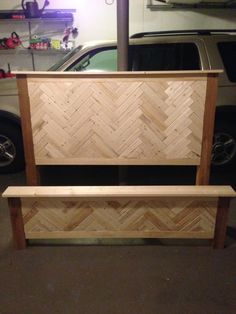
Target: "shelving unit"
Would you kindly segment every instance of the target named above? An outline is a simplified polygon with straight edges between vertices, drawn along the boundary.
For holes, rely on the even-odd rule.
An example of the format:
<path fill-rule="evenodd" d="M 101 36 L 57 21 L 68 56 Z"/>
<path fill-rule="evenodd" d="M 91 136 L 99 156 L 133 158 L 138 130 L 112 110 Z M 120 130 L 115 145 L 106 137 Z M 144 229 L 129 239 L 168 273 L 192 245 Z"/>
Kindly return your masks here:
<path fill-rule="evenodd" d="M 69 26 L 73 23 L 73 15 L 70 16 L 72 17 L 67 17 L 63 18 L 59 17 L 43 18 L 45 17 L 39 18 L 30 18 L 18 19 L 8 18 L 0 19 L 0 25 L 10 23 L 15 25 L 20 24 L 26 24 L 27 26 L 28 38 L 29 42 L 31 41 L 34 35 L 34 31 L 31 28 L 37 24 L 48 23 L 58 24 L 59 23 L 64 23 L 64 28 L 68 27 Z M 0 49 L 0 53 L 1 55 L 5 54 L 15 56 L 13 55 L 24 54 L 29 54 L 31 58 L 32 66 L 32 70 L 36 70 L 35 60 L 35 56 L 38 55 L 42 56 L 44 54 L 48 56 L 48 55 L 59 54 L 63 55 L 69 52 L 71 50 L 57 49 L 30 49 L 18 47 L 15 49 Z M 73 12 L 76 10 L 69 10 L 70 12 L 73 11 Z"/>
<path fill-rule="evenodd" d="M 72 50 L 58 49 L 48 49 L 42 50 L 44 49 L 38 49 L 22 48 L 18 48 L 16 49 L 0 49 L 0 54 L 19 54 L 31 53 L 33 51 L 34 55 L 35 53 L 39 53 L 46 54 L 44 53 L 53 54 L 57 53 L 60 54 L 65 54 Z"/>

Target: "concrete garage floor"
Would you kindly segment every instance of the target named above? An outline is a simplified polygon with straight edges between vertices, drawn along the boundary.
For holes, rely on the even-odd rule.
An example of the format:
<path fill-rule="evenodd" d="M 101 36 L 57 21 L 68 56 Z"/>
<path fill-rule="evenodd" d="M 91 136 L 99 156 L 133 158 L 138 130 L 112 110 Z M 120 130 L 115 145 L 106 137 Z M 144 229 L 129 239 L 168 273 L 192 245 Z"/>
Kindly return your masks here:
<path fill-rule="evenodd" d="M 235 233 L 236 223 L 235 202 L 231 204 L 227 242 L 225 250 L 214 250 L 205 242 L 187 242 L 143 241 L 125 242 L 121 245 L 30 245 L 25 251 L 16 251 L 12 245 L 10 222 L 6 200 L 0 199 L 0 314 L 80 313 L 85 314 L 134 314 L 161 314 L 169 313 L 192 314 L 209 313 L 230 314 L 236 313 L 236 269 L 235 265 L 236 253 L 236 244 Z M 109 168 L 105 174 L 104 169 L 100 168 L 83 172 L 80 168 L 76 174 L 75 169 L 51 168 L 42 169 L 43 184 L 91 184 L 91 176 L 95 184 L 117 184 L 117 169 Z M 137 168 L 128 169 L 128 184 L 171 184 L 176 184 L 174 177 L 179 177 L 171 168 L 171 178 L 166 175 L 161 179 L 154 169 L 150 169 L 137 173 Z M 0 193 L 9 185 L 25 185 L 25 173 L 0 176 Z M 231 184 L 235 187 L 232 176 L 225 174 L 221 177 L 212 175 L 211 184 Z M 185 177 L 181 171 L 182 184 L 188 184 L 192 183 L 188 172 Z M 102 243 L 97 241 L 89 243 Z"/>

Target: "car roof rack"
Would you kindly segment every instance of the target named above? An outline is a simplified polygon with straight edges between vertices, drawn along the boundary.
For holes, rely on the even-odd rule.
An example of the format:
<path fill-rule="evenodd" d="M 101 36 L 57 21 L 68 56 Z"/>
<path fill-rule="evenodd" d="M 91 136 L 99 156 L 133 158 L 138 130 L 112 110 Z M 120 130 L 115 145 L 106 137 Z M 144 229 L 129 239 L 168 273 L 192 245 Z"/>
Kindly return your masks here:
<path fill-rule="evenodd" d="M 130 38 L 135 38 L 152 37 L 165 35 L 169 36 L 176 35 L 188 35 L 192 34 L 205 35 L 217 34 L 234 33 L 236 32 L 236 29 L 194 29 L 192 30 L 179 30 L 163 31 L 145 32 L 137 33 L 133 34 Z"/>

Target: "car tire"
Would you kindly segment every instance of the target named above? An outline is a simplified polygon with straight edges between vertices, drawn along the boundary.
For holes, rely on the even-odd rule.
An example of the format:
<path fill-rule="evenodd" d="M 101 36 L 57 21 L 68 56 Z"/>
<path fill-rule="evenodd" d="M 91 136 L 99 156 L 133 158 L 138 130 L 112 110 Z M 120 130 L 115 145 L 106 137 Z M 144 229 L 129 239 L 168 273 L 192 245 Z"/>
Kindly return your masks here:
<path fill-rule="evenodd" d="M 0 174 L 4 174 L 18 172 L 23 170 L 25 165 L 24 158 L 24 154 L 22 136 L 20 126 L 14 123 L 10 122 L 0 121 Z"/>
<path fill-rule="evenodd" d="M 229 120 L 219 121 L 220 117 L 216 122 L 213 141 L 212 156 L 212 163 L 213 167 L 222 169 L 228 169 L 236 167 L 236 131 L 235 124 L 232 123 L 234 122 Z"/>

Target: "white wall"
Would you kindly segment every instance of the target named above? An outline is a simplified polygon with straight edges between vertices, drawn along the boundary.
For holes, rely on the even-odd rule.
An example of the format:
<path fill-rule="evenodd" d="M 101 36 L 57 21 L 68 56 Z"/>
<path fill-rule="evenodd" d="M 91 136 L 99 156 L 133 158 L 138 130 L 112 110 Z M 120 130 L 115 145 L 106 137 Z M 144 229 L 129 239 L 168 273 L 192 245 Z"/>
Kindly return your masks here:
<path fill-rule="evenodd" d="M 176 11 L 152 11 L 146 8 L 147 0 L 130 0 L 130 34 L 142 31 L 178 29 L 209 28 L 231 28 L 236 27 L 236 10 L 220 10 Z M 77 11 L 74 15 L 74 25 L 78 27 L 80 33 L 77 42 L 82 43 L 86 41 L 102 39 L 112 39 L 116 38 L 116 0 L 105 0 L 110 3 L 113 2 L 113 5 L 107 5 L 104 0 L 50 0 L 49 9 L 76 9 Z M 20 9 L 21 0 L 11 0 L 7 1 L 0 1 L 0 10 L 16 9 Z M 39 6 L 41 7 L 44 1 L 42 0 L 38 0 Z"/>
<path fill-rule="evenodd" d="M 218 29 L 227 28 L 231 29 L 236 27 L 236 10 L 231 9 L 227 9 L 223 10 L 222 9 L 214 10 L 210 9 L 206 10 L 187 10 L 181 11 L 177 10 L 171 11 L 152 11 L 149 9 L 144 9 L 144 27 L 145 31 L 158 30 L 170 30 L 191 29 Z"/>
<path fill-rule="evenodd" d="M 130 35 L 137 32 L 158 30 L 210 28 L 236 28 L 236 10 L 221 10 L 175 11 L 152 11 L 146 8 L 147 0 L 130 0 Z M 74 26 L 78 27 L 79 35 L 76 40 L 76 45 L 92 40 L 112 39 L 116 39 L 116 0 L 50 0 L 49 9 L 76 9 L 74 16 Z M 7 26 L 0 22 L 0 38 L 9 35 L 12 30 L 17 30 L 21 36 L 27 36 L 26 25 L 14 24 Z M 64 24 L 52 25 L 49 23 L 44 27 L 35 25 L 32 31 L 40 36 L 40 32 L 48 32 L 58 30 L 58 32 L 55 36 L 62 39 L 63 36 Z M 8 1 L 0 1 L 0 10 L 20 9 L 21 0 L 10 0 Z M 17 69 L 28 68 L 29 59 L 18 55 L 12 63 Z M 50 61 L 50 55 L 46 55 L 47 63 L 43 66 L 43 59 L 41 55 L 42 70 L 47 65 L 54 62 L 56 58 L 60 58 L 60 55 L 54 56 L 52 61 Z M 4 56 L 1 52 L 0 68 L 5 61 Z M 44 1 L 38 0 L 40 8 Z M 108 6 L 105 1 L 114 3 Z M 14 58 L 14 53 L 8 59 Z"/>

